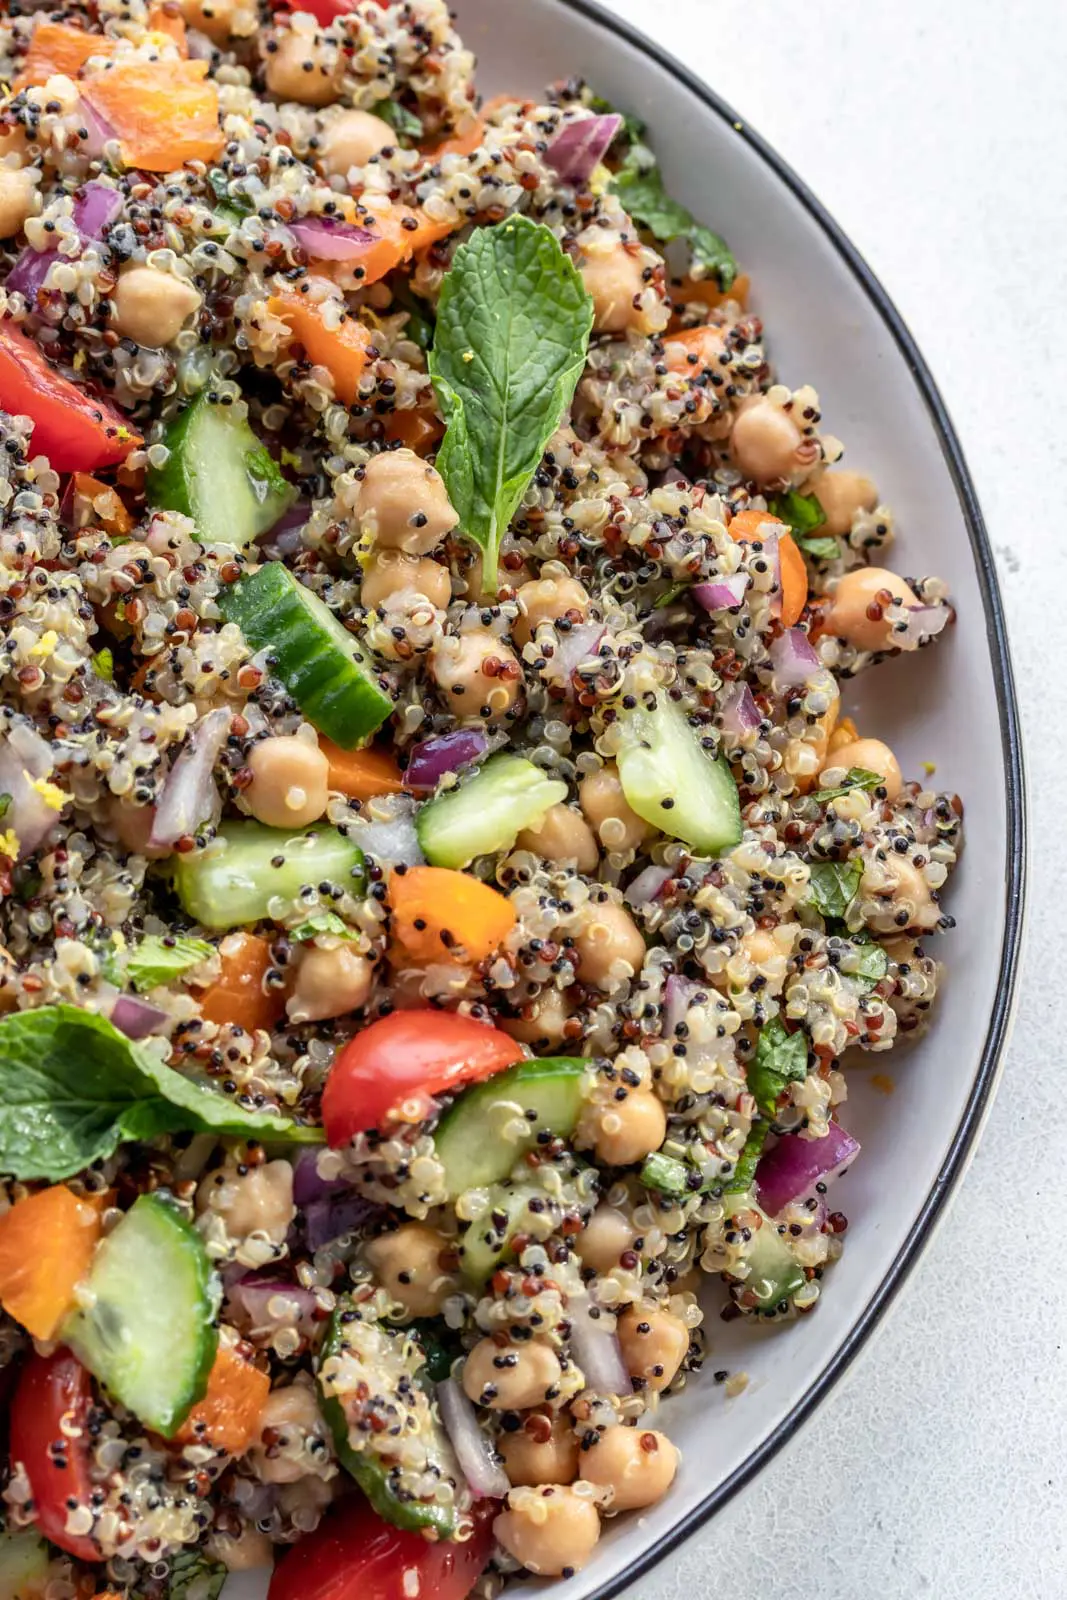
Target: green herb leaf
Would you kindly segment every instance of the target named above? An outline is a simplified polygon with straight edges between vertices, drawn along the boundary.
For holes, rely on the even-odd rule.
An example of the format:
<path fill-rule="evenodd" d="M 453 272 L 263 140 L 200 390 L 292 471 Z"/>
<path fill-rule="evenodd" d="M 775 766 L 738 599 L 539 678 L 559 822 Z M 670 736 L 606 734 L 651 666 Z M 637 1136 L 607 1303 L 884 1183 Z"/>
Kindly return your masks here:
<path fill-rule="evenodd" d="M 435 462 L 446 484 L 463 533 L 482 549 L 485 587 L 495 591 L 499 546 L 548 442 L 568 408 L 584 365 L 593 316 L 592 303 L 577 269 L 548 228 L 518 214 L 496 226 L 478 229 L 458 251 L 442 285 L 429 369 L 447 429 Z"/>
<path fill-rule="evenodd" d="M 758 1117 L 752 1124 L 747 1138 L 732 1175 L 725 1185 L 726 1194 L 746 1193 L 753 1187 L 756 1171 L 769 1131 L 769 1122 Z"/>
<path fill-rule="evenodd" d="M 217 169 L 207 173 L 207 181 L 220 204 L 219 211 L 227 221 L 234 221 L 238 223 L 255 210 L 255 206 L 249 198 L 242 194 L 234 195 L 230 188 L 230 181 L 222 171 Z"/>
<path fill-rule="evenodd" d="M 289 931 L 289 939 L 299 942 L 306 942 L 322 934 L 333 934 L 346 939 L 354 939 L 358 936 L 339 916 L 331 912 L 324 912 L 313 916 Z"/>
<path fill-rule="evenodd" d="M 53 1005 L 0 1018 L 0 1172 L 24 1181 L 41 1178 L 55 1181 L 70 1177 L 95 1161 L 108 1157 L 122 1141 L 147 1140 L 168 1132 L 201 1131 L 298 1143 L 322 1142 L 322 1129 L 297 1125 L 283 1116 L 247 1111 L 209 1087 L 186 1078 L 128 1039 L 102 1016 L 68 1005 Z"/>
<path fill-rule="evenodd" d="M 373 114 L 386 122 L 397 133 L 399 141 L 409 140 L 416 142 L 422 139 L 424 131 L 420 118 L 396 101 L 384 100 L 372 107 Z"/>
<path fill-rule="evenodd" d="M 716 277 L 723 291 L 727 291 L 735 281 L 738 269 L 734 256 L 722 238 L 695 220 L 690 212 L 666 193 L 659 168 L 650 152 L 640 146 L 631 152 L 610 186 L 632 218 L 643 226 L 661 243 L 667 244 L 682 238 L 688 245 L 694 262 Z"/>
<path fill-rule="evenodd" d="M 654 601 L 652 609 L 656 610 L 666 608 L 691 587 L 689 583 L 684 581 L 680 581 L 671 585 Z"/>
<path fill-rule="evenodd" d="M 186 1549 L 178 1552 L 172 1560 L 167 1578 L 166 1593 L 168 1600 L 217 1600 L 228 1575 L 226 1566 L 212 1560 L 202 1550 Z"/>
<path fill-rule="evenodd" d="M 0 794 L 0 821 L 6 816 L 11 805 L 13 796 L 9 793 L 5 792 Z"/>
<path fill-rule="evenodd" d="M 290 502 L 296 498 L 296 489 L 283 475 L 278 465 L 265 446 L 260 445 L 245 452 L 244 461 L 245 469 L 255 497 L 261 505 L 274 496 L 281 496 Z"/>
<path fill-rule="evenodd" d="M 818 803 L 824 803 L 841 797 L 850 791 L 857 788 L 869 792 L 884 784 L 885 780 L 882 775 L 866 769 L 858 768 L 848 768 L 843 784 L 835 788 L 819 790 L 810 797 Z"/>
<path fill-rule="evenodd" d="M 91 668 L 98 677 L 110 683 L 114 681 L 114 663 L 113 654 L 110 648 L 105 647 L 91 656 Z"/>
<path fill-rule="evenodd" d="M 765 1117 L 774 1121 L 778 1099 L 789 1081 L 801 1081 L 807 1076 L 808 1040 L 802 1031 L 788 1033 L 780 1016 L 775 1016 L 761 1029 L 754 1058 L 747 1067 L 747 1085 Z"/>
<path fill-rule="evenodd" d="M 807 538 L 800 536 L 794 536 L 796 545 L 805 553 L 815 559 L 830 561 L 838 559 L 841 553 L 840 541 L 836 537 L 830 536 L 823 536 Z"/>
<path fill-rule="evenodd" d="M 810 868 L 810 890 L 807 903 L 825 918 L 844 918 L 858 890 L 863 873 L 863 863 L 856 858 L 846 862 L 820 862 Z"/>
<path fill-rule="evenodd" d="M 140 992 L 171 982 L 212 955 L 214 947 L 205 940 L 186 938 L 165 939 L 157 936 L 146 936 L 137 947 L 129 952 L 126 963 L 127 976 L 133 987 Z"/>
<path fill-rule="evenodd" d="M 788 525 L 794 533 L 809 534 L 826 523 L 826 514 L 815 495 L 804 495 L 793 489 L 783 494 L 771 496 L 768 501 L 770 512 Z"/>
<path fill-rule="evenodd" d="M 889 962 L 888 954 L 882 946 L 873 940 L 853 937 L 853 948 L 842 961 L 841 970 L 845 974 L 862 980 L 872 987 L 879 982 L 887 975 Z"/>

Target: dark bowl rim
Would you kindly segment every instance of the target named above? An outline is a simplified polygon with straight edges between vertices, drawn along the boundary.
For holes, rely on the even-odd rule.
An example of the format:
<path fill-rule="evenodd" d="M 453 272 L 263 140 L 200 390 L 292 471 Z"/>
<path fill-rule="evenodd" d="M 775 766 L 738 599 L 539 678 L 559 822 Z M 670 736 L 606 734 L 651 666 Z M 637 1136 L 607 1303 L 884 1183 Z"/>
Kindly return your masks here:
<path fill-rule="evenodd" d="M 1027 855 L 1025 782 L 1020 726 L 1004 611 L 992 551 L 976 491 L 951 419 L 934 379 L 908 327 L 873 271 L 814 194 L 770 145 L 713 90 L 655 42 L 593 0 L 555 0 L 648 56 L 720 118 L 769 166 L 823 231 L 862 287 L 897 344 L 930 414 L 966 523 L 982 597 L 997 693 L 1006 786 L 1005 924 L 996 994 L 973 1087 L 941 1168 L 915 1222 L 893 1262 L 838 1350 L 788 1415 L 737 1468 L 619 1575 L 590 1590 L 586 1600 L 610 1600 L 653 1568 L 739 1493 L 792 1439 L 849 1368 L 878 1325 L 928 1243 L 955 1186 L 964 1173 L 992 1100 L 1011 1021 L 1024 924 Z"/>

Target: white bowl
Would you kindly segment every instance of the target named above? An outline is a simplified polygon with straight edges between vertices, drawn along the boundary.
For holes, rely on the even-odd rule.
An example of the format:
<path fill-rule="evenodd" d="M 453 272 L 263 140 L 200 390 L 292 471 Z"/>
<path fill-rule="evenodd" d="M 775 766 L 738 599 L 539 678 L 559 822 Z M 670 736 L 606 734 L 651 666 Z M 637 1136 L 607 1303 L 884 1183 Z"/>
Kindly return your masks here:
<path fill-rule="evenodd" d="M 826 428 L 847 445 L 847 463 L 871 474 L 899 516 L 900 536 L 888 562 L 906 573 L 941 575 L 950 583 L 959 623 L 930 650 L 889 662 L 860 680 L 846 709 L 858 708 L 864 729 L 889 741 L 909 776 L 934 761 L 937 787 L 957 791 L 966 801 L 967 845 L 946 901 L 958 927 L 934 944 L 950 967 L 929 1033 L 913 1048 L 871 1058 L 851 1075 L 846 1125 L 863 1141 L 863 1155 L 835 1195 L 850 1221 L 843 1258 L 826 1276 L 823 1296 L 811 1317 L 776 1330 L 708 1320 L 710 1351 L 703 1371 L 664 1409 L 665 1427 L 682 1449 L 683 1465 L 671 1494 L 647 1514 L 610 1523 L 590 1567 L 554 1591 L 572 1600 L 604 1600 L 635 1579 L 728 1500 L 791 1437 L 859 1351 L 925 1246 L 970 1155 L 991 1100 L 1010 1017 L 1023 914 L 1024 800 L 1020 739 L 1003 614 L 989 543 L 961 451 L 933 381 L 899 316 L 863 261 L 796 175 L 706 87 L 656 46 L 588 0 L 454 0 L 461 36 L 478 53 L 482 93 L 513 91 L 537 96 L 554 80 L 581 74 L 611 103 L 644 119 L 671 192 L 727 238 L 754 283 L 754 307 L 765 321 L 771 357 L 784 381 L 818 388 Z M 749 1373 L 745 1394 L 729 1401 L 711 1374 L 720 1367 Z M 890 1074 L 897 1088 L 889 1098 L 871 1086 L 872 1069 Z"/>
<path fill-rule="evenodd" d="M 959 926 L 937 944 L 950 969 L 928 1034 L 915 1047 L 870 1059 L 851 1074 L 846 1123 L 864 1144 L 860 1160 L 835 1195 L 851 1220 L 842 1261 L 826 1275 L 824 1296 L 810 1318 L 763 1331 L 709 1317 L 706 1366 L 663 1411 L 664 1425 L 683 1451 L 683 1464 L 671 1494 L 644 1517 L 629 1515 L 608 1526 L 590 1567 L 564 1584 L 528 1583 L 515 1596 L 551 1589 L 568 1600 L 604 1600 L 637 1578 L 727 1501 L 786 1443 L 857 1355 L 926 1244 L 970 1155 L 990 1104 L 1010 1020 L 1022 921 L 1025 855 L 1023 770 L 1012 676 L 992 555 L 967 469 L 937 389 L 905 326 L 868 268 L 798 177 L 706 87 L 651 43 L 588 0 L 454 0 L 461 36 L 479 55 L 482 92 L 515 91 L 538 97 L 551 81 L 582 74 L 611 102 L 644 118 L 671 192 L 727 238 L 754 281 L 754 306 L 766 323 L 771 356 L 785 381 L 818 388 L 827 429 L 845 441 L 848 463 L 870 472 L 899 516 L 900 539 L 889 559 L 899 570 L 947 578 L 958 609 L 958 624 L 929 651 L 892 661 L 861 679 L 845 708 L 858 710 L 864 729 L 888 740 L 908 775 L 935 761 L 937 787 L 958 791 L 966 801 L 967 849 L 946 901 Z M 229 1580 L 225 1600 L 258 1600 L 265 1585 L 251 1572 Z M 744 1394 L 730 1401 L 711 1375 L 719 1367 L 750 1375 Z M 890 1098 L 871 1086 L 871 1068 L 891 1074 L 897 1088 Z"/>

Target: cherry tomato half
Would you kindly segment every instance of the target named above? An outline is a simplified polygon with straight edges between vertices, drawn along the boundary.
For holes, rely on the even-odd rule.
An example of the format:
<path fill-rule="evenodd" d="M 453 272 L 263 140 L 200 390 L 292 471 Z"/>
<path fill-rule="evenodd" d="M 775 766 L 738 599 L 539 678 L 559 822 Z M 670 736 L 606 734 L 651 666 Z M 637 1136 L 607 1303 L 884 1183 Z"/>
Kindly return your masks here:
<path fill-rule="evenodd" d="M 343 1146 L 357 1133 L 380 1127 L 392 1110 L 409 1101 L 429 1100 L 432 1095 L 490 1077 L 523 1057 L 521 1046 L 500 1031 L 465 1016 L 423 1009 L 398 1011 L 364 1028 L 341 1050 L 331 1070 L 323 1096 L 322 1111 L 328 1142 L 333 1147 Z"/>
<path fill-rule="evenodd" d="M 142 439 L 113 406 L 81 389 L 50 364 L 35 342 L 7 321 L 0 324 L 0 392 L 6 412 L 29 417 L 34 424 L 30 449 L 35 454 L 45 454 L 56 471 L 90 471 L 123 460 Z"/>
<path fill-rule="evenodd" d="M 427 1541 L 421 1534 L 399 1530 L 379 1518 L 366 1502 L 354 1497 L 335 1505 L 315 1530 L 288 1551 L 273 1572 L 267 1600 L 413 1600 L 464 1600 L 489 1560 L 492 1548 L 492 1504 L 476 1521 L 472 1538 L 461 1543 Z"/>
<path fill-rule="evenodd" d="M 328 26 L 340 16 L 355 9 L 356 0 L 271 0 L 274 10 L 300 10 L 310 12 L 322 26 Z M 377 4 L 384 7 L 390 0 L 376 0 Z"/>
<path fill-rule="evenodd" d="M 68 1431 L 72 1425 L 84 1429 L 92 1401 L 89 1373 L 68 1349 L 60 1348 L 48 1357 L 32 1354 L 21 1371 L 10 1409 L 10 1455 L 13 1466 L 21 1461 L 30 1483 L 36 1521 L 43 1535 L 62 1550 L 84 1561 L 101 1561 L 101 1551 L 89 1537 L 69 1534 L 65 1527 L 70 1500 L 88 1504 L 91 1488 L 88 1437 L 71 1438 Z"/>

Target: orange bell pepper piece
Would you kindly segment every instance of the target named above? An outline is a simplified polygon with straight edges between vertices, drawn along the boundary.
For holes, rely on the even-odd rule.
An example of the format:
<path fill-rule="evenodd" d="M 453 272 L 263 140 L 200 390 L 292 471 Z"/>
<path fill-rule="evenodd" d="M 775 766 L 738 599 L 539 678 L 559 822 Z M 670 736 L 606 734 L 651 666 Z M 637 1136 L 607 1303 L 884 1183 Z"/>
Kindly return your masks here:
<path fill-rule="evenodd" d="M 665 350 L 663 359 L 669 370 L 682 374 L 695 375 L 705 366 L 717 365 L 719 356 L 724 348 L 724 330 L 715 324 L 706 324 L 701 326 L 663 335 Z M 698 358 L 696 366 L 689 359 L 693 354 Z"/>
<path fill-rule="evenodd" d="M 148 13 L 147 24 L 149 31 L 169 37 L 182 57 L 188 57 L 187 32 L 185 22 L 174 0 L 157 0 L 157 3 L 151 5 Z"/>
<path fill-rule="evenodd" d="M 782 594 L 781 620 L 784 627 L 791 627 L 799 620 L 808 599 L 808 576 L 804 559 L 791 534 L 777 518 L 766 512 L 746 510 L 737 514 L 726 528 L 731 537 L 740 542 L 749 542 L 759 538 L 760 528 L 769 523 L 775 524 L 778 530 L 779 559 Z"/>
<path fill-rule="evenodd" d="M 82 502 L 87 514 L 84 521 L 76 520 L 79 526 L 85 526 L 95 520 L 109 533 L 120 536 L 128 535 L 134 525 L 133 518 L 115 489 L 88 473 L 75 472 L 73 485 L 75 497 Z"/>
<path fill-rule="evenodd" d="M 267 992 L 263 981 L 271 964 L 270 944 L 265 938 L 242 931 L 227 936 L 219 946 L 221 969 L 219 979 L 200 994 L 201 1013 L 205 1019 L 220 1025 L 230 1024 L 242 1027 L 251 1034 L 256 1028 L 268 1030 L 284 1015 L 285 997 L 279 991 Z"/>
<path fill-rule="evenodd" d="M 367 327 L 349 316 L 334 329 L 327 326 L 317 305 L 309 302 L 306 296 L 287 291 L 269 298 L 268 310 L 286 323 L 295 339 L 302 345 L 309 361 L 324 368 L 330 373 L 337 398 L 346 405 L 353 405 L 357 399 L 359 382 L 368 362 L 367 349 L 372 340 Z"/>
<path fill-rule="evenodd" d="M 101 1233 L 102 1196 L 92 1199 L 77 1196 L 64 1185 L 54 1185 L 17 1202 L 0 1220 L 0 1305 L 36 1339 L 52 1340 L 73 1303 L 75 1288 L 86 1274 Z"/>
<path fill-rule="evenodd" d="M 516 913 L 510 901 L 498 891 L 466 873 L 450 869 L 430 867 L 411 867 L 401 874 L 395 870 L 390 878 L 388 899 L 392 912 L 392 929 L 395 943 L 394 964 L 426 965 L 437 962 L 473 963 L 487 958 L 495 952 L 516 923 Z"/>
<path fill-rule="evenodd" d="M 394 411 L 385 421 L 385 438 L 391 442 L 398 442 L 420 455 L 426 454 L 440 438 L 444 431 L 444 424 L 433 410 L 416 408 Z"/>
<path fill-rule="evenodd" d="M 68 24 L 45 20 L 38 24 L 31 38 L 30 46 L 14 84 L 16 91 L 29 86 L 44 86 L 50 77 L 61 75 L 76 80 L 85 62 L 92 56 L 114 56 L 118 41 L 101 34 L 88 32 Z"/>
<path fill-rule="evenodd" d="M 392 752 L 371 746 L 362 749 L 344 750 L 320 735 L 319 744 L 329 763 L 329 788 L 359 801 L 366 801 L 376 796 L 401 793 L 404 789 L 403 776 Z"/>
<path fill-rule="evenodd" d="M 742 309 L 746 309 L 751 287 L 750 277 L 743 273 L 738 275 L 728 292 L 721 290 L 714 278 L 696 280 L 688 278 L 683 279 L 680 284 L 671 286 L 671 299 L 676 306 L 694 302 L 702 303 L 710 310 L 717 309 L 728 301 L 738 302 Z"/>
<path fill-rule="evenodd" d="M 242 1455 L 259 1432 L 259 1423 L 270 1389 L 270 1377 L 241 1356 L 231 1347 L 220 1344 L 211 1370 L 205 1395 L 192 1409 L 175 1437 L 179 1443 L 208 1443 L 232 1456 Z"/>
<path fill-rule="evenodd" d="M 92 75 L 83 85 L 83 93 L 100 116 L 114 129 L 125 165 L 155 172 L 171 172 L 194 160 L 210 162 L 220 155 L 225 141 L 219 122 L 218 92 L 214 82 L 207 80 L 207 61 L 171 60 L 151 62 L 122 62 Z"/>
<path fill-rule="evenodd" d="M 463 126 L 450 137 L 438 145 L 426 151 L 426 158 L 432 162 L 448 154 L 469 155 L 478 149 L 484 141 L 486 128 L 485 122 L 480 116 L 472 115 Z"/>
<path fill-rule="evenodd" d="M 367 287 L 377 282 L 397 267 L 406 264 L 414 256 L 457 230 L 461 220 L 436 221 L 420 210 L 412 210 L 399 206 L 372 208 L 362 204 L 353 220 L 374 235 L 359 256 L 325 269 L 346 286 Z"/>

